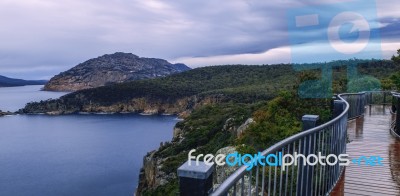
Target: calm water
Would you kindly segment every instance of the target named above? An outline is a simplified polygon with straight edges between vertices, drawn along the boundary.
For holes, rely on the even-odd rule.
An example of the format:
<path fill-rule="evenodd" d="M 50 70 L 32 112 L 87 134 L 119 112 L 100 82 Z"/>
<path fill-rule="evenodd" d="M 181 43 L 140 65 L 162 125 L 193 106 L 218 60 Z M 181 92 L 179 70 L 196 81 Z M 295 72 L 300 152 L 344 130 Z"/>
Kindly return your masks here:
<path fill-rule="evenodd" d="M 161 141 L 169 141 L 172 137 L 172 129 L 176 122 L 174 116 L 144 116 L 129 114 L 125 115 L 72 115 L 64 116 L 26 115 L 0 117 L 0 195 L 112 195 L 132 195 L 137 185 L 139 172 L 143 157 L 147 152 L 157 148 Z M 4 105 L 14 108 L 19 104 L 26 104 L 14 102 L 16 97 L 29 95 L 31 99 L 23 98 L 27 100 L 36 100 L 43 97 L 54 96 L 53 92 L 46 96 L 46 92 L 38 92 L 39 86 L 33 87 L 21 87 L 21 96 L 16 87 L 11 94 L 9 89 L 0 88 L 1 109 Z"/>
<path fill-rule="evenodd" d="M 40 89 L 44 86 L 37 85 L 33 86 L 14 87 L 0 88 L 0 110 L 5 111 L 11 111 L 13 112 L 24 107 L 26 103 L 33 101 L 47 100 L 48 99 L 53 98 L 57 98 L 67 93 L 62 92 L 54 92 L 40 91 Z"/>

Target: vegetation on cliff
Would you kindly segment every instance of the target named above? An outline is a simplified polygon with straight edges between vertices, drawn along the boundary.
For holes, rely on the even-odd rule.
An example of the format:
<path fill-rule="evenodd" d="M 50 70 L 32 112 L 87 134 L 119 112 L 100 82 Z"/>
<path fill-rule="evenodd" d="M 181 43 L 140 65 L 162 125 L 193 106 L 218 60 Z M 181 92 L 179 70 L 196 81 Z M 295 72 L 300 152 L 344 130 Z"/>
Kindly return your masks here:
<path fill-rule="evenodd" d="M 283 91 L 278 92 L 275 98 L 269 100 L 257 101 L 250 103 L 227 103 L 203 106 L 197 109 L 186 119 L 175 126 L 179 133 L 175 136 L 173 141 L 161 147 L 156 151 L 152 153 L 152 158 L 157 164 L 161 168 L 159 172 L 164 175 L 157 175 L 156 179 L 166 177 L 166 183 L 148 185 L 144 180 L 139 186 L 139 192 L 145 195 L 175 195 L 178 190 L 178 183 L 176 175 L 168 175 L 175 174 L 178 167 L 187 160 L 187 153 L 192 149 L 196 149 L 196 154 L 216 153 L 220 149 L 226 146 L 234 146 L 242 153 L 252 153 L 263 150 L 281 140 L 299 132 L 302 126 L 301 121 L 302 114 L 315 114 L 320 116 L 319 124 L 323 123 L 331 119 L 331 100 L 323 98 L 321 99 L 303 99 L 298 96 L 298 88 L 303 82 L 320 78 L 320 73 L 316 71 L 307 71 L 295 74 L 291 79 L 291 87 L 288 87 Z M 358 68 L 359 74 L 356 78 L 361 80 L 350 80 L 350 82 L 357 83 L 366 79 L 375 82 L 382 78 L 388 77 L 395 70 L 400 68 L 389 61 L 380 61 L 376 62 L 359 64 Z M 348 87 L 346 69 L 338 67 L 333 70 L 335 77 L 332 89 L 335 92 L 345 92 Z M 255 121 L 242 133 L 238 135 L 237 128 L 251 116 Z M 361 85 L 362 87 L 371 88 L 370 86 Z M 360 85 L 352 85 L 359 87 Z"/>
<path fill-rule="evenodd" d="M 142 107 L 149 107 L 161 113 L 170 110 L 175 111 L 172 113 L 177 113 L 192 109 L 198 103 L 210 97 L 215 97 L 215 102 L 227 102 L 227 101 L 251 103 L 272 98 L 277 90 L 286 88 L 292 85 L 293 77 L 295 72 L 290 65 L 256 66 L 233 65 L 231 66 L 220 66 L 200 68 L 161 78 L 136 81 L 90 89 L 75 92 L 64 96 L 59 99 L 40 102 L 38 103 L 29 103 L 22 111 L 26 113 L 44 113 L 48 112 L 65 113 L 72 113 L 81 111 L 86 112 L 143 112 L 146 108 Z M 147 102 L 141 105 L 140 100 Z M 173 109 L 177 107 L 180 111 Z"/>
<path fill-rule="evenodd" d="M 395 72 L 393 73 L 387 77 L 386 77 L 381 80 L 382 88 L 382 89 L 387 90 L 395 90 L 399 91 L 400 89 L 400 73 L 399 69 L 393 71 Z M 397 52 L 397 56 L 393 55 L 392 60 L 396 65 L 400 65 L 400 48 Z"/>
<path fill-rule="evenodd" d="M 29 104 L 21 111 L 27 113 L 44 113 L 49 112 L 57 114 L 80 112 L 142 112 L 148 109 L 155 113 L 179 113 L 203 105 L 206 99 L 212 97 L 211 103 L 218 103 L 231 101 L 237 103 L 255 103 L 259 101 L 271 99 L 282 89 L 291 89 L 295 83 L 296 77 L 300 74 L 313 74 L 316 79 L 323 77 L 318 69 L 300 72 L 294 70 L 292 65 L 284 64 L 280 65 L 253 66 L 241 65 L 236 65 L 216 66 L 199 68 L 161 78 L 142 80 L 78 91 L 64 96 L 59 99 Z M 354 64 L 358 64 L 358 75 L 369 75 L 379 79 L 387 77 L 396 70 L 399 70 L 399 65 L 395 65 L 392 61 L 364 61 L 352 59 L 354 60 L 334 62 L 339 65 Z M 346 66 L 337 66 L 333 68 L 333 92 L 346 92 L 347 84 Z M 309 63 L 302 66 L 312 66 Z"/>
<path fill-rule="evenodd" d="M 192 149 L 197 149 L 193 155 L 215 153 L 220 149 L 227 146 L 236 146 L 239 151 L 243 153 L 254 153 L 258 150 L 264 150 L 269 146 L 291 135 L 298 133 L 301 129 L 301 116 L 305 114 L 316 114 L 321 116 L 322 122 L 327 121 L 330 117 L 330 99 L 315 99 L 303 100 L 298 97 L 296 91 L 291 91 L 283 91 L 275 98 L 268 102 L 261 102 L 250 104 L 235 104 L 231 103 L 205 106 L 195 110 L 188 118 L 176 125 L 176 129 L 181 129 L 181 134 L 175 137 L 173 141 L 159 148 L 152 156 L 153 159 L 161 169 L 160 173 L 164 173 L 168 182 L 164 184 L 152 187 L 144 182 L 139 186 L 140 192 L 144 195 L 175 195 L 178 190 L 178 184 L 176 176 L 171 177 L 170 173 L 176 173 L 178 167 L 187 160 L 187 154 Z M 252 123 L 246 131 L 237 137 L 237 128 L 250 117 L 254 117 L 255 123 Z"/>

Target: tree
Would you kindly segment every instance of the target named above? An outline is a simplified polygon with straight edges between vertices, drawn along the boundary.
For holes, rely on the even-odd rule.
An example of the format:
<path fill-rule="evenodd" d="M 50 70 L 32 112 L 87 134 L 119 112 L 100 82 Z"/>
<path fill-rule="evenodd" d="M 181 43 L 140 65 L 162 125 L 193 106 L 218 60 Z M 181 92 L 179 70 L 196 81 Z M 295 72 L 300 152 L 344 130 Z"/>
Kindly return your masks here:
<path fill-rule="evenodd" d="M 400 64 L 400 49 L 398 49 L 397 52 L 397 56 L 393 55 L 391 59 L 393 61 L 398 64 Z"/>
<path fill-rule="evenodd" d="M 364 91 L 368 91 L 377 90 L 381 89 L 381 85 L 379 80 L 373 77 L 369 76 L 362 76 L 364 77 L 359 77 L 349 81 L 348 86 L 348 92 L 352 92 L 355 93 Z"/>
<path fill-rule="evenodd" d="M 393 83 L 397 90 L 399 90 L 400 88 L 400 72 L 397 72 L 392 75 L 390 77 L 391 82 Z"/>
<path fill-rule="evenodd" d="M 394 90 L 395 88 L 395 86 L 393 82 L 390 78 L 386 78 L 381 80 L 381 84 L 382 90 L 388 91 L 389 90 Z"/>

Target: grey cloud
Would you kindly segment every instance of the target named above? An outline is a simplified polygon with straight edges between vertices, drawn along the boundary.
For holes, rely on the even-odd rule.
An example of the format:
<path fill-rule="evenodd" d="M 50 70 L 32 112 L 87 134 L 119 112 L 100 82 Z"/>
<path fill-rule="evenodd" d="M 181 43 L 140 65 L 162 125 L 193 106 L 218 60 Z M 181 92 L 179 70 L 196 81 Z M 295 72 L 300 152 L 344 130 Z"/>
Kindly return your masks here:
<path fill-rule="evenodd" d="M 159 1 L 151 0 L 88 0 L 84 1 L 74 0 L 62 0 L 58 1 L 46 0 L 5 0 L 0 2 L 0 75 L 17 76 L 23 76 L 27 78 L 41 78 L 53 75 L 90 58 L 118 51 L 131 52 L 141 56 L 165 58 L 171 60 L 185 57 L 231 55 L 249 53 L 261 53 L 276 48 L 289 45 L 287 35 L 286 10 L 291 7 L 314 4 L 312 1 L 301 2 L 292 0 L 277 0 L 273 1 L 251 0 L 236 0 L 232 1 L 214 0 L 199 1 L 195 0 Z M 387 10 L 382 17 L 387 19 L 399 18 L 397 3 L 393 0 L 382 2 L 380 8 Z M 383 36 L 396 37 L 397 29 L 389 24 L 384 30 Z"/>

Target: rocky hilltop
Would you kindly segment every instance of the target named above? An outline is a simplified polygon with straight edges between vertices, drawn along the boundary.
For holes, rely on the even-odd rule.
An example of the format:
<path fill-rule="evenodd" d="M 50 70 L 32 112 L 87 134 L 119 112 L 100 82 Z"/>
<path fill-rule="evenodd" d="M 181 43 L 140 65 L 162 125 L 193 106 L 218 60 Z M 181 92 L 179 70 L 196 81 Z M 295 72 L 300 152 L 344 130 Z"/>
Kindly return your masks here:
<path fill-rule="evenodd" d="M 172 64 L 165 60 L 161 59 L 139 57 L 130 53 L 117 52 L 117 53 L 104 55 L 97 58 L 91 59 L 55 76 L 45 85 L 44 90 L 51 91 L 74 91 L 102 86 L 129 81 L 159 77 L 181 72 L 191 69 L 183 64 Z"/>

